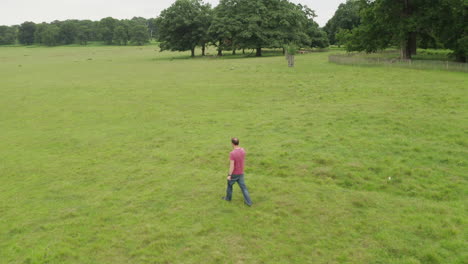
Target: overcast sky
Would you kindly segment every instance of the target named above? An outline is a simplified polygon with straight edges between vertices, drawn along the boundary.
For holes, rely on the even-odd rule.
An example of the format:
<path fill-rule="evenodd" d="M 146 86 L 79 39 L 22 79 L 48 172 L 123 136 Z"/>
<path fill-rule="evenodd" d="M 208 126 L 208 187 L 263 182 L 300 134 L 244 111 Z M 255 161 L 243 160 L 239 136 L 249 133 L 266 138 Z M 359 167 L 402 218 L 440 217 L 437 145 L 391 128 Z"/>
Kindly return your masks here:
<path fill-rule="evenodd" d="M 176 0 L 0 0 L 0 25 L 9 25 L 20 24 L 25 21 L 32 21 L 36 23 L 45 22 L 50 22 L 54 20 L 79 19 L 84 19 L 99 20 L 102 18 L 110 16 L 118 19 L 131 18 L 135 16 L 139 16 L 149 18 L 158 16 L 161 11 L 171 5 Z M 315 11 L 318 16 L 315 20 L 322 26 L 332 17 L 336 9 L 340 3 L 345 2 L 345 0 L 290 0 L 291 2 L 300 3 L 308 6 Z M 219 0 L 204 0 L 215 6 L 218 4 Z"/>

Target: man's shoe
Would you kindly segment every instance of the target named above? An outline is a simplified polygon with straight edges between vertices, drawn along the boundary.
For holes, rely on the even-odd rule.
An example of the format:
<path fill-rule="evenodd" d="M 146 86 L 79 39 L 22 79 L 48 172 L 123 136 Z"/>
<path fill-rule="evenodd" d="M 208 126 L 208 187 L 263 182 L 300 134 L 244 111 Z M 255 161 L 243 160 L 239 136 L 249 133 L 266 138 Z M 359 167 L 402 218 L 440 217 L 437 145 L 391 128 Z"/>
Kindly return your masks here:
<path fill-rule="evenodd" d="M 253 205 L 251 204 L 247 204 L 249 203 L 244 202 L 244 204 L 250 207 Z"/>
<path fill-rule="evenodd" d="M 228 200 L 226 197 L 222 197 L 223 200 L 231 202 L 230 201 L 232 200 Z"/>

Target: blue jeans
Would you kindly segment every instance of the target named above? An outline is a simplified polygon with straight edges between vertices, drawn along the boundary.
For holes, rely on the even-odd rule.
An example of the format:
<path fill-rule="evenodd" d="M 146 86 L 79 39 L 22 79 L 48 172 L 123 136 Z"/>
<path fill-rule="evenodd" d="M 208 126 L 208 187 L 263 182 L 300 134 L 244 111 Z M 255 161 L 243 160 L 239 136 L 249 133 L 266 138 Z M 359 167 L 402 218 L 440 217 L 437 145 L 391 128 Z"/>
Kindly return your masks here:
<path fill-rule="evenodd" d="M 232 198 L 233 185 L 237 182 L 239 185 L 243 194 L 245 203 L 250 206 L 252 203 L 244 178 L 244 174 L 240 174 L 238 175 L 232 175 L 230 180 L 227 181 L 227 187 L 226 200 L 230 201 Z"/>

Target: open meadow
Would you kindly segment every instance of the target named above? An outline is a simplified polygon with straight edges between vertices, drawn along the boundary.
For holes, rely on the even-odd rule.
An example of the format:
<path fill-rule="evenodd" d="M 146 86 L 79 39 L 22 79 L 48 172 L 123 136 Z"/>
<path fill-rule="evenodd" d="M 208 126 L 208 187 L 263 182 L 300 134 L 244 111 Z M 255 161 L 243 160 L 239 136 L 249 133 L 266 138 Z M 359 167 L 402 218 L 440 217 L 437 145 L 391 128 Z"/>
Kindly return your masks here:
<path fill-rule="evenodd" d="M 0 47 L 0 263 L 332 263 L 388 263 L 403 264 L 468 263 L 467 207 L 468 177 L 468 77 L 467 73 L 378 67 L 355 67 L 328 63 L 328 52 L 297 55 L 295 68 L 290 68 L 282 55 L 259 58 L 238 56 L 191 58 L 189 53 L 159 52 L 157 45 L 140 47 L 97 46 L 93 47 Z M 246 180 L 254 205 L 245 207 L 238 185 L 234 187 L 233 202 L 220 200 L 225 193 L 230 139 L 236 135 L 247 152 Z"/>

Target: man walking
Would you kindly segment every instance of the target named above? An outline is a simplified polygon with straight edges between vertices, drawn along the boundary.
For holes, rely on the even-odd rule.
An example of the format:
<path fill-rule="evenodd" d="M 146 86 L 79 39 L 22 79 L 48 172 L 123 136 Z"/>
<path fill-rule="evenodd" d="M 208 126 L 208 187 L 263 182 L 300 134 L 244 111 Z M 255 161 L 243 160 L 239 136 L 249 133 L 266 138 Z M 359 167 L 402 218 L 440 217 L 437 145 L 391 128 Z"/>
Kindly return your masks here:
<path fill-rule="evenodd" d="M 237 182 L 242 191 L 244 198 L 244 203 L 249 206 L 253 205 L 252 204 L 248 190 L 245 183 L 244 176 L 244 169 L 245 153 L 244 149 L 239 146 L 239 138 L 232 138 L 231 141 L 233 149 L 230 153 L 230 166 L 228 175 L 227 180 L 227 187 L 226 196 L 222 198 L 227 201 L 231 201 L 232 197 L 233 185 Z"/>

